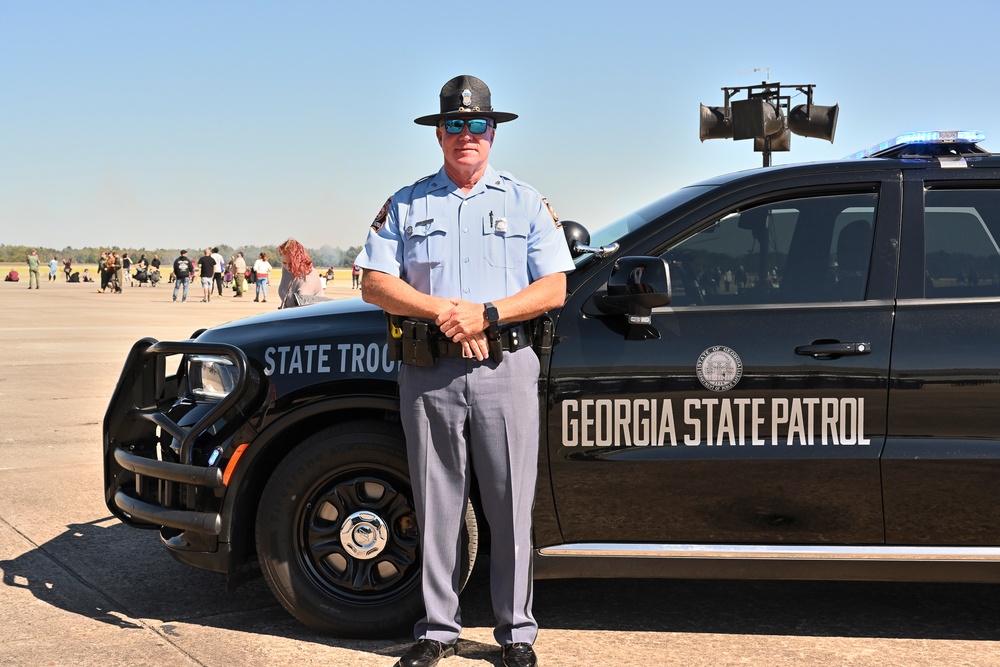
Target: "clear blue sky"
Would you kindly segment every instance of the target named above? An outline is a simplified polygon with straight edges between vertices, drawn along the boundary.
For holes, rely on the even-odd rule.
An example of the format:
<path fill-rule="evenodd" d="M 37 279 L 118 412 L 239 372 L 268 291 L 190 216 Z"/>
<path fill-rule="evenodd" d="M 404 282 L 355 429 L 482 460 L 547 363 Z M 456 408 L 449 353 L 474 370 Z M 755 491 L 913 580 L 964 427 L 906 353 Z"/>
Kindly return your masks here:
<path fill-rule="evenodd" d="M 835 143 L 794 135 L 791 152 L 774 154 L 775 164 L 842 157 L 907 130 L 976 128 L 987 132 L 986 147 L 1000 153 L 1000 58 L 996 51 L 1000 6 L 995 0 L 941 2 L 882 0 L 792 3 L 630 1 L 600 2 L 297 2 L 0 0 L 0 244 L 161 247 L 278 243 L 292 235 L 311 247 L 360 245 L 380 205 L 394 190 L 438 169 L 442 160 L 432 130 L 413 124 L 413 118 L 437 111 L 440 86 L 456 74 L 474 74 L 490 84 L 495 108 L 522 116 L 498 130 L 490 162 L 539 188 L 563 218 L 581 221 L 593 230 L 679 187 L 716 174 L 761 166 L 750 141 L 698 141 L 699 104 L 723 105 L 722 87 L 758 85 L 761 81 L 817 85 L 814 103 L 841 106 Z"/>

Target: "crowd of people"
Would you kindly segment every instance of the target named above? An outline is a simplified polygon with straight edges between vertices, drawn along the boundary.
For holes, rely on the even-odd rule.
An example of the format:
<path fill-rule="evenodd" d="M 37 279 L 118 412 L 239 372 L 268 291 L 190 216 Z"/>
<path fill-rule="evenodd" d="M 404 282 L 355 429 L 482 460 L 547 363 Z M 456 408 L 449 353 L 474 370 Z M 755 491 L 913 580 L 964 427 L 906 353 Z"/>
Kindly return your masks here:
<path fill-rule="evenodd" d="M 227 289 L 232 289 L 233 298 L 240 298 L 249 293 L 251 285 L 254 290 L 254 301 L 266 303 L 271 282 L 270 275 L 274 269 L 266 252 L 260 252 L 250 264 L 242 251 L 232 254 L 227 261 L 216 248 L 204 248 L 198 260 L 192 260 L 184 249 L 175 260 L 169 279 L 174 284 L 172 301 L 187 301 L 191 280 L 198 278 L 202 295 L 201 302 L 210 302 L 213 296 L 222 297 Z M 328 281 L 333 280 L 334 270 L 331 266 L 322 276 L 314 266 L 307 252 L 300 242 L 294 239 L 289 239 L 279 246 L 279 254 L 281 262 L 281 278 L 278 288 L 279 309 L 297 306 L 325 299 L 322 295 Z"/>
<path fill-rule="evenodd" d="M 197 259 L 189 258 L 187 250 L 182 250 L 172 264 L 161 270 L 162 262 L 156 253 L 149 260 L 143 252 L 136 261 L 128 253 L 115 250 L 103 251 L 98 262 L 96 279 L 86 267 L 82 273 L 73 269 L 73 259 L 53 257 L 48 263 L 48 282 L 55 281 L 62 270 L 66 282 L 96 283 L 98 293 L 122 294 L 124 285 L 155 286 L 166 276 L 167 283 L 174 283 L 172 301 L 187 301 L 191 282 L 197 277 L 201 290 L 201 302 L 210 302 L 213 296 L 222 297 L 231 288 L 233 297 L 243 297 L 253 286 L 255 302 L 267 302 L 270 274 L 274 269 L 265 252 L 261 252 L 249 263 L 242 250 L 226 259 L 216 247 L 204 249 Z M 279 246 L 281 278 L 278 288 L 279 308 L 287 308 L 324 299 L 323 294 L 328 282 L 334 279 L 333 267 L 321 274 L 300 242 L 290 238 Z M 35 249 L 27 257 L 29 288 L 38 288 L 42 263 Z M 353 286 L 360 289 L 360 268 L 356 265 L 352 266 Z M 15 268 L 5 277 L 5 281 L 16 282 L 21 278 Z"/>
<path fill-rule="evenodd" d="M 256 287 L 255 301 L 266 301 L 267 287 L 270 283 L 270 272 L 272 268 L 264 252 L 259 253 L 258 257 L 250 267 L 242 251 L 230 256 L 228 262 L 220 253 L 218 247 L 204 249 L 202 254 L 196 261 L 188 257 L 187 250 L 181 250 L 179 255 L 174 261 L 169 280 L 174 283 L 172 300 L 177 301 L 179 295 L 182 302 L 187 300 L 190 284 L 193 278 L 198 277 L 202 291 L 201 302 L 210 302 L 213 294 L 223 297 L 227 288 L 233 289 L 233 298 L 241 298 L 248 292 L 248 284 L 254 283 Z"/>

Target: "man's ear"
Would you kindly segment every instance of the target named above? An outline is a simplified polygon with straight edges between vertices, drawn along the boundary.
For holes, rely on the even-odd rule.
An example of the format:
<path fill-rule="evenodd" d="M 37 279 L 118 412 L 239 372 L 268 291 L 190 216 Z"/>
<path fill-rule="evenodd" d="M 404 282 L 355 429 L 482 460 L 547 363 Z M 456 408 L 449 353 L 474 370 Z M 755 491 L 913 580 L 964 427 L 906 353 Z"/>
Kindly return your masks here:
<path fill-rule="evenodd" d="M 439 126 L 436 129 L 436 134 L 439 145 L 443 148 L 443 128 Z"/>

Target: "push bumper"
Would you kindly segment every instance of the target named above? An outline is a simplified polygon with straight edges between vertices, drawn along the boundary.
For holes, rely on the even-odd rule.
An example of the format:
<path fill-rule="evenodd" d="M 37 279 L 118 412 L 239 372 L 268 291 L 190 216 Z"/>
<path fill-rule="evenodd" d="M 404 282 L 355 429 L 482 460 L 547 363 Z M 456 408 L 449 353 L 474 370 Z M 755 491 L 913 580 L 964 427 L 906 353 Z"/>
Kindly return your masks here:
<path fill-rule="evenodd" d="M 224 525 L 220 511 L 226 487 L 223 469 L 232 456 L 233 434 L 245 421 L 239 413 L 252 384 L 248 361 L 242 350 L 230 345 L 187 342 L 158 342 L 149 338 L 138 341 L 130 351 L 104 419 L 104 465 L 106 505 L 115 516 L 131 526 L 160 529 L 165 542 L 172 550 L 214 551 Z M 234 390 L 217 402 L 199 402 L 186 395 L 185 354 L 224 356 L 239 372 Z M 182 355 L 177 374 L 166 376 L 167 358 Z"/>

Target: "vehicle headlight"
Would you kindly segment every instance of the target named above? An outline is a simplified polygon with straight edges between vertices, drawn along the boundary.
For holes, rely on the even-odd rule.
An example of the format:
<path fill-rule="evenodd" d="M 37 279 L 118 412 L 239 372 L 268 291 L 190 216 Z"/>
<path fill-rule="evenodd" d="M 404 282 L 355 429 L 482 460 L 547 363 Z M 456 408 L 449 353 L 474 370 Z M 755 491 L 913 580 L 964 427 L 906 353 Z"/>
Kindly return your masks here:
<path fill-rule="evenodd" d="M 189 390 L 194 397 L 220 401 L 233 391 L 239 380 L 239 371 L 229 358 L 219 356 L 199 355 L 192 355 L 187 357 L 187 374 Z"/>

